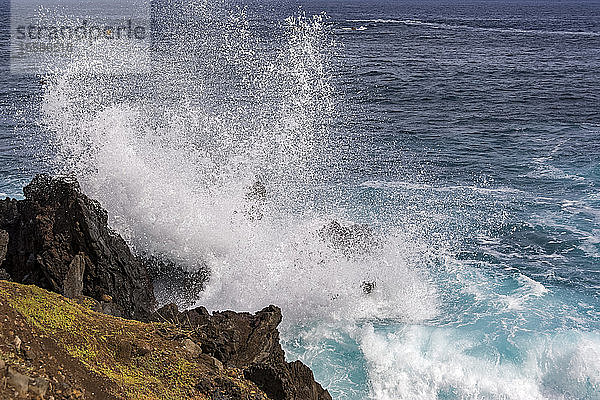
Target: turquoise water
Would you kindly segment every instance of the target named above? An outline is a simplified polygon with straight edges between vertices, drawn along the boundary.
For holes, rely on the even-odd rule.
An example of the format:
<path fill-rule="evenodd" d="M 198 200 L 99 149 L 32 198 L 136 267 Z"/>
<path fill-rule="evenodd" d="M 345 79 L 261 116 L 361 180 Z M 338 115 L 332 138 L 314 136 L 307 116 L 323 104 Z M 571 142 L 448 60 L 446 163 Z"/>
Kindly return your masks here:
<path fill-rule="evenodd" d="M 282 335 L 288 358 L 304 360 L 335 399 L 600 399 L 600 6 L 592 2 L 407 2 L 353 1 L 349 2 L 196 3 L 174 10 L 167 5 L 153 8 L 157 29 L 151 74 L 99 74 L 88 67 L 110 55 L 134 61 L 143 55 L 97 46 L 73 58 L 72 64 L 51 74 L 42 86 L 38 77 L 3 74 L 0 137 L 0 192 L 19 197 L 21 186 L 37 171 L 48 170 L 76 175 L 86 191 L 108 208 L 112 223 L 136 250 L 164 253 L 193 268 L 197 259 L 205 260 L 213 272 L 207 289 L 198 303 L 213 309 L 257 310 L 271 303 L 283 307 Z M 349 257 L 324 243 L 316 232 L 331 219 L 373 226 L 380 242 L 370 253 Z M 258 221 L 246 217 L 257 205 L 249 204 L 244 192 L 257 179 L 264 181 L 268 195 Z M 375 281 L 377 289 L 368 296 L 359 287 L 363 280 Z"/>

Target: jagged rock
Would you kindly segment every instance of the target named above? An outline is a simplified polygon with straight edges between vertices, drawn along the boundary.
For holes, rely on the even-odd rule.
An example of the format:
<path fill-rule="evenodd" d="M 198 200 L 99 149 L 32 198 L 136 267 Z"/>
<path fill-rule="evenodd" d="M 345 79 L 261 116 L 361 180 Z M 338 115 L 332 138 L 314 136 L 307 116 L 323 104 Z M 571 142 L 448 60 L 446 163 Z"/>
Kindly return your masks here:
<path fill-rule="evenodd" d="M 265 392 L 270 399 L 275 400 L 331 399 L 330 395 L 319 384 L 315 382 L 312 371 L 300 361 L 289 363 L 283 368 L 265 364 L 253 365 L 244 371 L 244 376 L 248 379 L 253 382 Z"/>
<path fill-rule="evenodd" d="M 212 316 L 203 309 L 184 312 L 180 320 L 195 327 L 196 337 L 201 344 L 203 352 L 212 355 L 226 365 L 241 368 L 258 363 L 278 362 L 284 359 L 284 353 L 279 342 L 279 334 L 277 327 L 281 321 L 281 310 L 274 306 L 270 306 L 253 315 L 249 313 L 237 313 L 232 311 L 214 312 Z"/>
<path fill-rule="evenodd" d="M 42 297 L 47 304 L 57 302 L 62 305 L 54 308 L 57 313 L 65 307 L 79 307 L 78 303 L 88 308 L 87 312 L 76 311 L 82 330 L 75 335 L 71 325 L 66 332 L 59 326 L 36 325 L 36 329 L 56 329 L 51 335 L 67 335 L 69 346 L 76 342 L 86 350 L 89 340 L 78 341 L 76 336 L 96 335 L 100 331 L 114 339 L 106 342 L 104 361 L 114 358 L 120 362 L 128 363 L 155 350 L 158 344 L 172 349 L 172 342 L 179 351 L 182 343 L 188 350 L 176 354 L 210 372 L 198 384 L 202 394 L 220 393 L 231 399 L 265 398 L 263 391 L 272 393 L 271 400 L 331 400 L 331 396 L 315 381 L 310 369 L 299 361 L 287 363 L 279 341 L 278 327 L 282 318 L 280 308 L 270 306 L 255 314 L 227 311 L 210 314 L 202 307 L 181 313 L 173 303 L 152 314 L 155 302 L 151 279 L 145 265 L 132 255 L 124 240 L 108 227 L 108 216 L 98 203 L 84 195 L 75 180 L 39 175 L 24 189 L 25 199 L 20 201 L 8 199 L 0 201 L 0 228 L 9 234 L 3 266 L 15 281 L 34 285 L 76 298 L 76 303 L 33 287 L 1 282 L 3 289 L 31 296 L 37 301 Z M 118 330 L 104 326 L 101 318 L 89 313 L 89 308 L 128 318 L 171 322 L 177 326 L 165 324 L 159 329 L 151 328 L 155 335 L 149 344 L 147 324 L 123 323 L 123 327 L 135 331 L 139 336 L 133 343 L 130 336 L 115 334 Z M 90 386 L 97 394 L 119 389 L 117 373 L 112 378 L 94 383 Z M 20 393 L 28 382 L 11 370 L 12 381 Z M 79 382 L 88 386 L 87 379 L 101 379 L 93 374 L 75 371 L 80 377 Z M 207 275 L 188 277 L 198 292 Z M 25 326 L 18 326 L 29 347 L 37 335 L 29 335 Z M 175 262 L 163 262 L 159 265 L 173 277 Z M 4 300 L 0 305 L 3 312 L 17 313 Z M 111 324 L 119 324 L 122 320 L 104 315 Z M 18 312 L 34 313 L 41 307 L 32 307 Z M 95 330 L 88 332 L 85 324 L 95 324 Z M 237 375 L 234 380 L 228 375 L 233 372 Z M 189 299 L 196 300 L 197 293 Z M 189 342 L 181 342 L 189 336 Z M 145 368 L 142 363 L 136 367 Z"/>
<path fill-rule="evenodd" d="M 271 305 L 253 315 L 249 313 L 236 313 L 231 311 L 215 312 L 211 315 L 202 307 L 180 313 L 174 304 L 170 304 L 156 311 L 152 318 L 160 322 L 171 321 L 193 331 L 192 339 L 201 345 L 203 356 L 210 355 L 226 366 L 242 369 L 245 378 L 253 382 L 273 400 L 330 400 L 332 396 L 316 382 L 310 369 L 299 361 L 287 363 L 279 341 L 279 333 L 277 329 L 282 317 L 280 308 Z"/>
<path fill-rule="evenodd" d="M 347 256 L 351 256 L 357 254 L 364 254 L 369 253 L 372 249 L 378 245 L 376 236 L 373 230 L 367 225 L 354 224 L 345 226 L 334 220 L 322 228 L 319 232 L 320 237 L 334 248 L 340 251 Z"/>
<path fill-rule="evenodd" d="M 3 266 L 15 282 L 37 285 L 59 293 L 73 296 L 84 295 L 100 300 L 104 294 L 114 298 L 110 312 L 116 315 L 136 319 L 146 319 L 153 310 L 155 301 L 150 278 L 144 266 L 132 254 L 124 240 L 108 226 L 108 215 L 99 204 L 82 193 L 77 181 L 66 178 L 56 178 L 45 175 L 38 175 L 24 188 L 25 200 L 18 201 L 13 199 L 0 200 L 0 229 L 8 231 L 9 239 L 6 257 Z"/>

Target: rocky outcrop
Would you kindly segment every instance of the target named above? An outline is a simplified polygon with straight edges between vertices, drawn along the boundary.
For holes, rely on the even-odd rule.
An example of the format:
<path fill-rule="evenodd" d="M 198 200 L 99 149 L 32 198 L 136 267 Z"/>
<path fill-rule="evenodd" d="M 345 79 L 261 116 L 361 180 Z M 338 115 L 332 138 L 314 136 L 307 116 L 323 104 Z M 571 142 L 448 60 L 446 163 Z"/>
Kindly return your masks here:
<path fill-rule="evenodd" d="M 133 255 L 124 240 L 115 232 L 108 227 L 108 216 L 99 203 L 82 194 L 78 182 L 65 178 L 57 178 L 39 174 L 24 190 L 25 200 L 19 201 L 11 199 L 0 200 L 0 228 L 8 233 L 9 237 L 6 258 L 2 266 L 14 281 L 39 286 L 72 297 L 84 295 L 102 301 L 103 296 L 109 296 L 114 300 L 110 311 L 119 316 L 144 320 L 153 310 L 155 301 L 151 281 L 145 268 Z"/>
<path fill-rule="evenodd" d="M 280 345 L 278 327 L 282 318 L 281 310 L 277 307 L 270 306 L 254 314 L 227 311 L 210 314 L 202 307 L 180 313 L 174 304 L 170 304 L 157 311 L 152 317 L 155 321 L 166 321 L 176 324 L 192 331 L 192 338 L 201 345 L 202 352 L 218 360 L 226 367 L 234 367 L 242 370 L 245 377 L 262 389 L 271 400 L 330 400 L 332 396 L 315 381 L 312 371 L 305 365 L 299 361 L 287 364 L 284 352 Z"/>

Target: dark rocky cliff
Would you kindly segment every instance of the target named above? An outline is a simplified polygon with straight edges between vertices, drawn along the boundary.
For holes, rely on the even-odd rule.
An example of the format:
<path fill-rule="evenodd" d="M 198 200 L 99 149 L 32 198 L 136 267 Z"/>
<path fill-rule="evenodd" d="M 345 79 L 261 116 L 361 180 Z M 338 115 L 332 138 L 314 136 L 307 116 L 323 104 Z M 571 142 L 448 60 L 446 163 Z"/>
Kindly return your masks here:
<path fill-rule="evenodd" d="M 152 317 L 155 321 L 168 321 L 189 330 L 194 341 L 201 344 L 202 351 L 218 360 L 227 367 L 241 370 L 245 378 L 253 382 L 272 400 L 331 400 L 331 396 L 314 379 L 312 371 L 300 361 L 290 363 L 286 362 L 284 352 L 279 341 L 279 333 L 277 328 L 282 318 L 281 309 L 272 305 L 252 315 L 248 313 L 237 313 L 230 311 L 216 312 L 211 315 L 202 307 L 182 312 L 178 312 L 176 305 L 170 304 L 157 311 Z"/>
<path fill-rule="evenodd" d="M 111 297 L 111 314 L 141 320 L 148 318 L 154 307 L 154 295 L 149 275 L 139 260 L 134 257 L 124 240 L 108 226 L 108 216 L 99 203 L 84 195 L 76 181 L 63 178 L 54 178 L 47 175 L 38 175 L 24 190 L 25 200 L 20 201 L 8 199 L 0 201 L 0 230 L 7 232 L 9 237 L 6 258 L 1 266 L 15 282 L 34 284 L 46 289 L 71 297 L 84 295 L 102 302 Z"/>

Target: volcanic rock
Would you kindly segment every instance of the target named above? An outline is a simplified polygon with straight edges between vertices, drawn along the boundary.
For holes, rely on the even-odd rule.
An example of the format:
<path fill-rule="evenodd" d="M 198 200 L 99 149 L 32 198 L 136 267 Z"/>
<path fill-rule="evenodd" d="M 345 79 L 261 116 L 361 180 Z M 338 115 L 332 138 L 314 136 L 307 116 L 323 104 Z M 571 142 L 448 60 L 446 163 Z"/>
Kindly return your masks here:
<path fill-rule="evenodd" d="M 84 195 L 76 181 L 68 178 L 57 178 L 39 174 L 24 188 L 25 200 L 18 201 L 13 199 L 0 200 L 0 228 L 8 233 L 9 238 L 6 257 L 2 266 L 16 282 L 36 285 L 72 297 L 84 295 L 100 301 L 105 294 L 114 298 L 112 310 L 115 315 L 136 319 L 146 319 L 153 310 L 155 301 L 151 281 L 145 267 L 133 255 L 124 240 L 108 226 L 108 216 L 99 203 Z"/>
<path fill-rule="evenodd" d="M 220 393 L 228 399 L 313 400 L 330 400 L 332 396 L 316 382 L 310 369 L 299 361 L 287 364 L 277 328 L 282 318 L 280 309 L 272 305 L 254 314 L 228 311 L 211 313 L 202 307 L 180 313 L 176 304 L 170 304 L 153 313 L 155 301 L 151 276 L 147 268 L 159 270 L 165 276 L 177 276 L 176 270 L 187 271 L 182 265 L 165 257 L 147 257 L 143 263 L 133 255 L 124 240 L 108 226 L 108 215 L 97 202 L 84 195 L 75 180 L 39 175 L 24 190 L 25 200 L 0 199 L 0 255 L 4 260 L 1 265 L 16 283 L 0 282 L 0 312 L 9 317 L 0 322 L 0 349 L 12 349 L 11 364 L 6 380 L 21 393 L 26 394 L 28 389 L 36 396 L 64 394 L 85 396 L 86 390 L 100 398 L 114 398 L 107 393 L 146 393 L 166 379 L 163 390 L 188 392 L 193 399 L 196 394 Z M 175 278 L 170 287 L 176 290 L 193 288 L 192 295 L 184 304 L 196 299 L 206 278 L 206 272 L 199 261 L 196 275 L 185 275 L 182 288 Z M 160 379 L 148 375 L 157 374 L 173 365 L 190 370 L 185 373 L 197 380 L 180 382 L 177 375 L 161 375 Z M 36 365 L 41 360 L 56 373 L 48 376 L 44 369 L 38 369 L 30 382 L 28 365 Z M 8 338 L 17 338 L 22 337 L 30 355 L 19 350 L 19 344 L 7 342 Z M 161 324 L 133 323 L 113 316 L 156 321 Z M 94 361 L 89 365 L 89 343 L 96 343 Z M 121 371 L 134 371 L 135 380 L 125 379 Z M 334 228 L 332 239 L 335 243 L 347 241 L 338 238 Z M 69 365 L 70 378 L 65 378 L 63 365 Z M 6 388 L 1 387 L 0 398 L 6 398 Z M 147 377 L 146 383 L 135 383 L 139 377 Z M 99 363 L 96 370 L 86 369 L 94 363 Z M 38 287 L 62 294 L 73 301 Z M 111 371 L 103 375 L 97 371 Z M 155 263 L 148 267 L 149 259 Z M 46 323 L 56 320 L 62 323 Z M 19 283 L 39 286 L 24 286 Z"/>
<path fill-rule="evenodd" d="M 211 315 L 202 307 L 180 313 L 173 303 L 158 310 L 151 318 L 157 321 L 177 321 L 180 326 L 193 331 L 192 339 L 201 345 L 203 355 L 209 355 L 222 362 L 225 367 L 233 367 L 243 370 L 244 377 L 253 382 L 273 400 L 330 400 L 332 396 L 315 381 L 312 371 L 305 365 L 299 361 L 287 364 L 284 352 L 280 345 L 278 327 L 282 318 L 281 310 L 275 306 L 270 306 L 253 315 L 249 313 L 236 313 L 231 311 L 215 312 Z"/>

